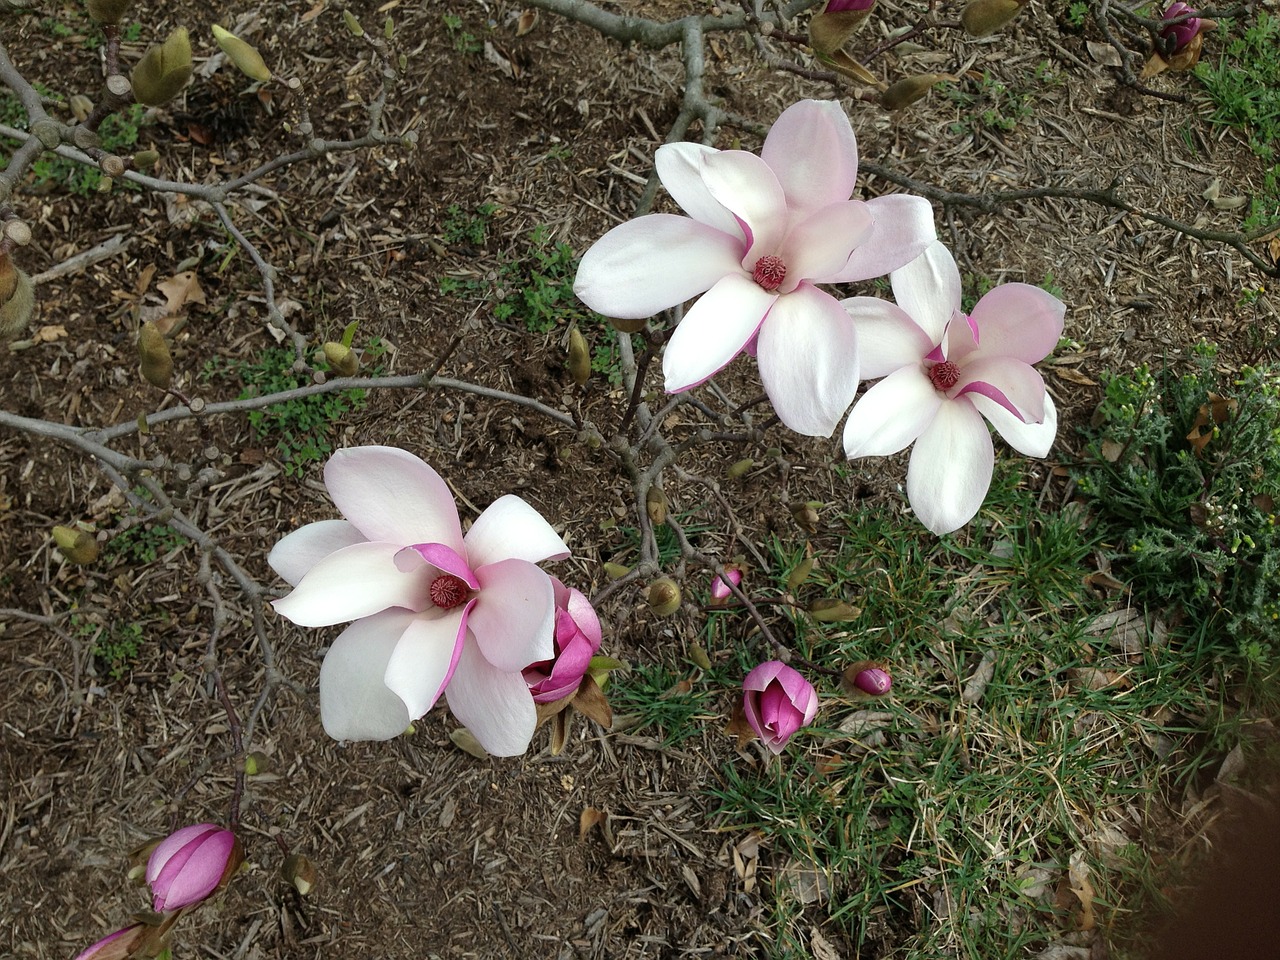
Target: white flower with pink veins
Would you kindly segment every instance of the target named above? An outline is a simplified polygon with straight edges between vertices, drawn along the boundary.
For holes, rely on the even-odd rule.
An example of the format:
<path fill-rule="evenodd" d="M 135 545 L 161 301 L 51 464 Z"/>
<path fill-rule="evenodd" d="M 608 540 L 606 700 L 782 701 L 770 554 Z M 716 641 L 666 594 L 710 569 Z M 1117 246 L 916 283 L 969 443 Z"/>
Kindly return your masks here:
<path fill-rule="evenodd" d="M 642 319 L 701 295 L 680 321 L 664 351 L 663 367 L 667 392 L 683 392 L 707 380 L 745 349 L 756 353 L 764 387 L 782 423 L 798 433 L 829 437 L 856 394 L 859 366 L 857 332 L 836 299 L 814 284 L 850 282 L 881 276 L 915 259 L 935 237 L 931 206 L 924 198 L 896 194 L 865 201 L 851 200 L 858 167 L 856 140 L 848 119 L 838 102 L 807 100 L 789 107 L 771 128 L 760 155 L 687 143 L 666 144 L 658 149 L 654 163 L 662 183 L 688 217 L 653 213 L 614 227 L 583 255 L 574 290 L 591 309 L 615 318 Z"/>
<path fill-rule="evenodd" d="M 455 502 L 444 480 L 420 458 L 398 448 L 370 446 L 337 451 L 325 467 L 325 484 L 343 519 L 314 522 L 284 537 L 269 554 L 268 564 L 295 589 L 274 604 L 277 612 L 299 625 L 316 627 L 355 621 L 334 640 L 319 674 L 321 716 L 326 732 L 335 739 L 387 740 L 401 733 L 444 693 L 451 711 L 492 755 L 513 756 L 526 750 L 536 726 L 536 706 L 522 672 L 529 664 L 554 658 L 555 601 L 551 577 L 535 564 L 569 556 L 568 548 L 547 522 L 524 500 L 508 494 L 487 507 L 463 537 Z"/>

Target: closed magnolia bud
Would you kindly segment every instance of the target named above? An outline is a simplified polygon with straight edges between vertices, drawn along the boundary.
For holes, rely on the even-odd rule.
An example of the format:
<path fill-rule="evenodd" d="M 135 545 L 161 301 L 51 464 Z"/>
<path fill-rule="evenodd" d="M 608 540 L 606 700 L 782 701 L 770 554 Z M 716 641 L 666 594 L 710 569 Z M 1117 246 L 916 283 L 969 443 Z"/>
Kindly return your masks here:
<path fill-rule="evenodd" d="M 630 568 L 624 565 L 610 562 L 606 562 L 602 564 L 602 568 L 607 577 L 614 580 L 620 579 L 630 573 Z"/>
<path fill-rule="evenodd" d="M 185 27 L 178 27 L 162 44 L 149 47 L 131 73 L 131 82 L 135 98 L 146 106 L 160 106 L 177 96 L 191 77 L 193 66 L 189 36 Z"/>
<path fill-rule="evenodd" d="M 647 318 L 638 319 L 624 318 L 609 318 L 609 323 L 615 329 L 621 332 L 629 334 L 637 333 L 643 330 L 647 323 Z"/>
<path fill-rule="evenodd" d="M 885 109 L 892 110 L 901 109 L 923 98 L 935 84 L 947 78 L 947 75 L 934 73 L 913 76 L 897 81 L 881 94 L 880 102 Z"/>
<path fill-rule="evenodd" d="M 810 533 L 816 533 L 819 517 L 817 510 L 821 503 L 813 501 L 791 504 L 789 509 L 797 523 L 806 531 Z"/>
<path fill-rule="evenodd" d="M 682 599 L 681 591 L 677 584 L 669 578 L 664 577 L 656 580 L 650 585 L 648 596 L 648 604 L 655 614 L 662 616 L 668 616 L 675 613 L 680 607 Z"/>
<path fill-rule="evenodd" d="M 258 751 L 250 752 L 245 758 L 244 767 L 245 774 L 252 777 L 265 773 L 269 770 L 270 764 L 269 758 L 263 753 Z"/>
<path fill-rule="evenodd" d="M 123 18 L 133 0 L 86 0 L 86 7 L 90 17 L 96 22 L 104 24 L 116 24 Z"/>
<path fill-rule="evenodd" d="M 815 566 L 815 559 L 811 557 L 806 559 L 796 566 L 788 577 L 787 584 L 787 591 L 794 594 L 811 574 Z"/>
<path fill-rule="evenodd" d="M 974 37 L 985 37 L 995 32 L 1016 18 L 1022 9 L 1022 4 L 1015 0 L 972 0 L 961 13 L 961 23 L 965 32 Z"/>
<path fill-rule="evenodd" d="M 16 291 L 18 280 L 18 272 L 11 259 L 7 254 L 0 254 L 0 304 L 11 298 Z"/>
<path fill-rule="evenodd" d="M 253 46 L 216 24 L 214 24 L 212 30 L 219 47 L 239 70 L 251 79 L 258 82 L 268 82 L 271 78 L 271 73 L 260 54 Z"/>
<path fill-rule="evenodd" d="M 173 373 L 173 362 L 167 342 L 154 322 L 148 321 L 140 327 L 138 339 L 141 373 L 146 381 L 159 388 L 167 390 L 172 383 Z"/>
<path fill-rule="evenodd" d="M 95 537 L 87 532 L 79 529 L 62 526 L 54 526 L 52 533 L 53 539 L 59 550 L 68 561 L 80 565 L 92 564 L 97 558 L 99 553 L 99 546 Z"/>
<path fill-rule="evenodd" d="M 591 361 L 590 352 L 586 339 L 575 324 L 569 331 L 569 345 L 567 366 L 573 380 L 579 386 L 583 386 L 588 382 L 591 372 Z"/>
<path fill-rule="evenodd" d="M 81 94 L 74 94 L 69 99 L 69 105 L 73 115 L 78 122 L 84 122 L 92 112 L 93 108 L 93 103 L 88 97 Z"/>
<path fill-rule="evenodd" d="M 317 878 L 317 871 L 312 861 L 304 855 L 295 853 L 288 856 L 284 862 L 281 869 L 282 877 L 296 889 L 299 894 L 305 896 L 313 889 Z"/>
<path fill-rule="evenodd" d="M 345 377 L 355 376 L 359 369 L 359 360 L 354 350 L 350 347 L 341 343 L 331 341 L 323 343 L 323 353 L 332 370 L 340 376 Z"/>
<path fill-rule="evenodd" d="M 892 680 L 888 672 L 880 668 L 872 667 L 858 672 L 854 679 L 854 686 L 863 692 L 872 696 L 882 696 L 890 692 L 892 685 Z"/>
<path fill-rule="evenodd" d="M 136 153 L 133 158 L 133 165 L 138 171 L 147 170 L 155 166 L 159 159 L 159 152 L 152 150 L 144 150 Z"/>
<path fill-rule="evenodd" d="M 841 600 L 828 598 L 814 601 L 810 606 L 809 611 L 815 620 L 822 622 L 833 622 L 853 620 L 858 618 L 861 614 L 861 610 L 848 604 Z"/>
<path fill-rule="evenodd" d="M 13 339 L 27 329 L 34 311 L 35 301 L 33 284 L 29 276 L 20 269 L 14 268 L 13 288 L 7 300 L 0 304 L 0 343 Z"/>
<path fill-rule="evenodd" d="M 747 474 L 755 465 L 755 461 L 750 458 L 745 458 L 736 462 L 729 467 L 726 472 L 729 479 L 739 479 Z"/>
<path fill-rule="evenodd" d="M 665 493 L 655 485 L 651 485 L 646 493 L 646 512 L 651 522 L 655 525 L 662 525 L 667 521 L 668 503 Z"/>
<path fill-rule="evenodd" d="M 356 37 L 360 37 L 364 35 L 364 30 L 358 19 L 352 14 L 350 10 L 344 9 L 342 13 L 343 19 L 346 26 L 350 33 Z"/>

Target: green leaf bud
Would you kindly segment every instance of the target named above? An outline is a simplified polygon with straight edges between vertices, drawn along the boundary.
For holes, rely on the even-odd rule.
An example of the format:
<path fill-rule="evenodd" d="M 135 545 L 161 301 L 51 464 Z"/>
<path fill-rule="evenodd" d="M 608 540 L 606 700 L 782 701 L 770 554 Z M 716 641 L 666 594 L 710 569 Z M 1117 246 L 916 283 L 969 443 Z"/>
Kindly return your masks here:
<path fill-rule="evenodd" d="M 136 153 L 133 158 L 133 165 L 135 169 L 142 171 L 151 169 L 158 163 L 160 156 L 158 152 L 153 150 L 144 150 Z"/>
<path fill-rule="evenodd" d="M 349 346 L 336 342 L 329 341 L 323 344 L 323 353 L 332 370 L 340 376 L 345 377 L 354 376 L 359 370 L 359 360 L 355 351 Z"/>
<path fill-rule="evenodd" d="M 154 322 L 148 321 L 141 326 L 138 337 L 141 373 L 145 380 L 158 388 L 167 390 L 172 383 L 173 373 L 173 363 L 169 348 L 164 336 Z"/>
<path fill-rule="evenodd" d="M 349 31 L 353 36 L 360 37 L 364 36 L 365 31 L 356 16 L 349 9 L 344 9 L 342 12 L 343 19 L 346 26 Z"/>
<path fill-rule="evenodd" d="M 54 526 L 52 533 L 53 539 L 59 550 L 69 562 L 79 565 L 85 565 L 93 563 L 99 555 L 99 546 L 95 537 L 84 530 L 62 526 Z"/>
<path fill-rule="evenodd" d="M 281 872 L 282 876 L 300 895 L 305 896 L 313 889 L 317 878 L 317 871 L 313 862 L 304 855 L 295 853 L 289 855 L 282 865 Z"/>
<path fill-rule="evenodd" d="M 579 386 L 583 386 L 588 382 L 591 372 L 591 364 L 590 349 L 584 336 L 575 323 L 569 330 L 569 345 L 567 366 L 573 380 Z"/>
<path fill-rule="evenodd" d="M 216 24 L 211 29 L 220 48 L 237 68 L 252 80 L 262 83 L 271 80 L 271 73 L 255 47 Z"/>

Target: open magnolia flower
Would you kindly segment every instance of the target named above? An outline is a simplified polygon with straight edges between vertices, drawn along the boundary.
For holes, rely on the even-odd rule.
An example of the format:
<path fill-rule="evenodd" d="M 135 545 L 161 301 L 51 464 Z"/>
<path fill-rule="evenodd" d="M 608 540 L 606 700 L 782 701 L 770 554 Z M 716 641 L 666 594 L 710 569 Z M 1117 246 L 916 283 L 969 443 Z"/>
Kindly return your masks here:
<path fill-rule="evenodd" d="M 420 458 L 394 447 L 370 446 L 337 451 L 325 467 L 325 485 L 344 519 L 314 522 L 288 535 L 273 548 L 267 562 L 296 589 L 274 604 L 277 611 L 300 626 L 323 626 L 355 620 L 332 644 L 320 673 L 321 720 L 334 739 L 385 740 L 404 732 L 410 722 L 426 713 L 444 692 L 452 712 L 492 755 L 509 756 L 525 751 L 536 726 L 536 707 L 522 672 L 527 665 L 554 657 L 555 602 L 552 579 L 535 564 L 568 556 L 568 548 L 548 523 L 522 499 L 508 494 L 487 507 L 463 537 L 456 507 L 446 482 Z"/>
<path fill-rule="evenodd" d="M 907 478 L 907 496 L 918 517 L 934 533 L 943 534 L 964 525 L 977 513 L 989 488 L 994 464 L 993 447 L 984 416 L 1013 448 L 1028 456 L 1045 457 L 1056 434 L 1057 412 L 1039 373 L 1030 366 L 1052 352 L 1063 329 L 1064 304 L 1044 290 L 1024 283 L 1003 284 L 986 293 L 967 316 L 961 310 L 961 279 L 951 254 L 936 241 L 918 260 L 890 274 L 896 305 L 874 298 L 853 298 L 842 302 L 860 329 L 864 377 L 880 378 L 855 405 L 844 430 L 844 449 L 849 458 L 894 454 L 914 442 Z"/>
<path fill-rule="evenodd" d="M 848 120 L 838 102 L 808 100 L 787 108 L 769 132 L 760 155 L 687 143 L 667 144 L 658 149 L 654 163 L 664 186 L 689 217 L 654 213 L 615 227 L 587 251 L 580 264 L 574 291 L 590 308 L 613 318 L 645 318 L 702 294 L 679 323 L 665 349 L 663 363 L 667 391 L 680 393 L 707 380 L 746 348 L 755 350 L 764 387 L 782 423 L 802 434 L 829 437 L 857 390 L 858 344 L 855 329 L 835 299 L 814 284 L 870 279 L 909 263 L 935 238 L 931 207 L 924 198 L 896 195 L 865 201 L 851 200 L 858 164 L 856 141 Z"/>

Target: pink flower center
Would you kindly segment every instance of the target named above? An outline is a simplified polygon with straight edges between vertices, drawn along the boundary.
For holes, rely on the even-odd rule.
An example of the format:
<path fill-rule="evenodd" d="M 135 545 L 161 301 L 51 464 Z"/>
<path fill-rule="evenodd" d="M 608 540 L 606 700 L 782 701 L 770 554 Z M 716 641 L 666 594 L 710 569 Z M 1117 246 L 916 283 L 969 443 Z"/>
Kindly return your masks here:
<path fill-rule="evenodd" d="M 953 362 L 948 360 L 936 364 L 928 370 L 928 375 L 935 388 L 944 392 L 953 387 L 960 379 L 959 367 Z"/>
<path fill-rule="evenodd" d="M 470 592 L 468 584 L 460 577 L 450 574 L 442 574 L 434 579 L 429 587 L 429 595 L 432 602 L 438 607 L 445 610 L 452 609 L 466 601 Z"/>
<path fill-rule="evenodd" d="M 780 257 L 770 255 L 759 258 L 754 266 L 753 279 L 762 289 L 771 292 L 781 286 L 786 276 L 786 267 Z"/>

